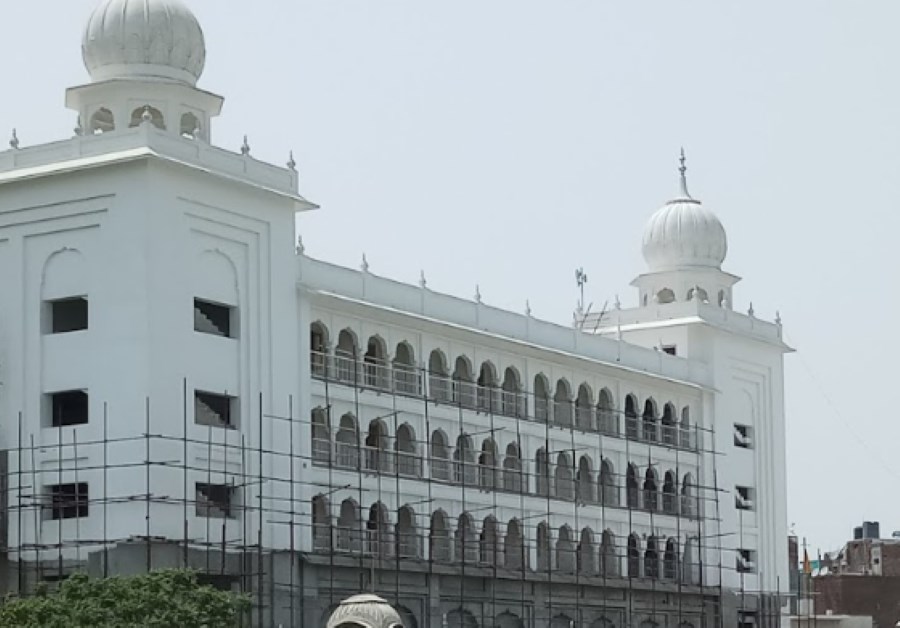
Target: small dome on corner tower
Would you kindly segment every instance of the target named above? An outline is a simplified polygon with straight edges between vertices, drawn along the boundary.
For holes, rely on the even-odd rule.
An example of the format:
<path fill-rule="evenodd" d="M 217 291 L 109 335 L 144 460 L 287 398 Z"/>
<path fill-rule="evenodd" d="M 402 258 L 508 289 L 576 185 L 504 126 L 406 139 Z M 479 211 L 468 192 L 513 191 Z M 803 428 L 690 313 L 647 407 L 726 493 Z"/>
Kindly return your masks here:
<path fill-rule="evenodd" d="M 180 0 L 103 0 L 90 17 L 84 32 L 82 51 L 85 65 L 93 82 L 117 79 L 175 81 L 195 86 L 205 67 L 206 49 L 202 28 L 191 10 Z"/>
<path fill-rule="evenodd" d="M 717 216 L 689 194 L 687 189 L 684 150 L 681 152 L 681 187 L 679 196 L 665 205 L 651 216 L 644 230 L 642 252 L 651 272 L 700 267 L 720 269 L 727 253 L 727 239 L 725 229 Z"/>

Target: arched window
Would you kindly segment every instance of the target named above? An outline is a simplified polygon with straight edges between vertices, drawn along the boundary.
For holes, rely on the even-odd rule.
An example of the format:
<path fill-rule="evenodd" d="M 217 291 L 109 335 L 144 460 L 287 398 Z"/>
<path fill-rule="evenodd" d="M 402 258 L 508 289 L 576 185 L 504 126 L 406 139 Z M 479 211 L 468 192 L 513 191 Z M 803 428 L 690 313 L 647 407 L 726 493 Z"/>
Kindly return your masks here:
<path fill-rule="evenodd" d="M 576 426 L 583 430 L 594 430 L 593 402 L 593 397 L 590 388 L 586 383 L 582 383 L 579 387 L 578 394 L 576 401 Z"/>
<path fill-rule="evenodd" d="M 361 538 L 359 528 L 359 507 L 355 501 L 351 499 L 345 499 L 341 504 L 339 518 L 337 524 L 336 534 L 337 538 L 336 546 L 339 551 L 358 553 L 361 549 Z"/>
<path fill-rule="evenodd" d="M 422 477 L 422 471 L 421 459 L 417 454 L 417 444 L 413 428 L 409 425 L 405 423 L 398 428 L 395 443 L 395 447 L 397 458 L 397 470 L 400 475 L 411 477 Z"/>
<path fill-rule="evenodd" d="M 675 301 L 675 294 L 671 289 L 667 288 L 663 288 L 657 293 L 655 298 L 656 302 L 662 304 L 666 304 L 671 303 Z"/>
<path fill-rule="evenodd" d="M 503 486 L 504 490 L 518 493 L 522 491 L 522 468 L 521 459 L 517 443 L 510 443 L 506 449 L 506 453 L 503 464 Z"/>
<path fill-rule="evenodd" d="M 446 628 L 479 628 L 478 622 L 472 614 L 466 610 L 458 609 L 447 613 L 446 618 Z"/>
<path fill-rule="evenodd" d="M 696 484 L 692 475 L 689 473 L 684 476 L 682 484 L 681 509 L 683 515 L 690 517 L 698 516 L 696 489 Z"/>
<path fill-rule="evenodd" d="M 521 385 L 519 376 L 516 370 L 509 366 L 505 371 L 502 387 L 501 408 L 503 414 L 507 416 L 520 417 L 525 417 L 524 404 L 521 391 Z"/>
<path fill-rule="evenodd" d="M 348 329 L 344 329 L 339 334 L 338 339 L 338 343 L 335 349 L 335 365 L 338 379 L 343 382 L 352 383 L 357 381 L 357 366 L 358 347 L 356 337 L 354 333 Z"/>
<path fill-rule="evenodd" d="M 600 392 L 598 396 L 597 413 L 598 428 L 603 434 L 615 435 L 619 435 L 619 426 L 612 395 L 608 390 L 604 388 Z"/>
<path fill-rule="evenodd" d="M 679 554 L 677 544 L 677 540 L 673 538 L 667 540 L 664 558 L 664 562 L 663 575 L 666 579 L 673 580 L 679 579 Z"/>
<path fill-rule="evenodd" d="M 448 402 L 452 398 L 446 359 L 443 353 L 440 350 L 436 349 L 431 352 L 429 359 L 428 376 L 428 381 L 430 397 L 436 401 L 441 402 Z"/>
<path fill-rule="evenodd" d="M 559 535 L 556 546 L 557 562 L 557 569 L 563 573 L 574 573 L 576 566 L 576 558 L 572 530 L 566 524 L 559 529 Z"/>
<path fill-rule="evenodd" d="M 645 403 L 643 417 L 643 431 L 642 436 L 644 440 L 654 442 L 658 440 L 657 425 L 657 418 L 656 405 L 653 399 L 649 398 Z"/>
<path fill-rule="evenodd" d="M 398 517 L 396 526 L 397 548 L 397 555 L 401 558 L 420 558 L 418 534 L 416 528 L 416 517 L 415 513 L 411 507 L 407 505 L 402 507 L 398 512 Z"/>
<path fill-rule="evenodd" d="M 485 412 L 491 412 L 499 409 L 497 390 L 497 379 L 496 370 L 491 362 L 484 362 L 481 367 L 479 377 L 477 381 L 477 398 L 478 408 Z"/>
<path fill-rule="evenodd" d="M 382 502 L 377 502 L 370 507 L 367 525 L 367 534 L 368 552 L 374 556 L 389 557 L 393 554 L 393 537 L 390 525 L 387 509 Z"/>
<path fill-rule="evenodd" d="M 463 356 L 459 356 L 456 361 L 455 368 L 453 375 L 453 400 L 464 408 L 474 408 L 476 400 L 475 395 L 475 386 L 472 380 L 472 375 L 471 366 L 467 358 Z"/>
<path fill-rule="evenodd" d="M 367 437 L 365 441 L 364 456 L 364 469 L 371 471 L 388 473 L 393 471 L 391 463 L 391 457 L 389 454 L 389 439 L 387 429 L 383 421 L 379 419 L 371 422 L 369 425 Z"/>
<path fill-rule="evenodd" d="M 660 574 L 660 565 L 656 539 L 652 536 L 647 539 L 647 547 L 644 556 L 644 573 L 646 578 L 658 579 Z"/>
<path fill-rule="evenodd" d="M 600 500 L 604 505 L 611 506 L 619 506 L 619 492 L 612 463 L 608 459 L 604 459 L 601 464 L 600 475 L 599 480 Z"/>
<path fill-rule="evenodd" d="M 387 359 L 387 352 L 385 342 L 378 335 L 370 337 L 368 341 L 367 350 L 364 357 L 365 386 L 379 390 L 390 390 L 390 370 Z"/>
<path fill-rule="evenodd" d="M 504 567 L 508 569 L 521 569 L 527 565 L 525 558 L 523 538 L 520 524 L 517 519 L 512 519 L 507 523 L 506 535 L 504 543 Z"/>
<path fill-rule="evenodd" d="M 418 396 L 420 393 L 420 382 L 415 362 L 414 352 L 411 346 L 408 342 L 401 342 L 397 347 L 395 357 L 393 363 L 394 385 L 395 389 L 399 394 L 411 396 Z"/>
<path fill-rule="evenodd" d="M 115 131 L 115 120 L 114 115 L 108 108 L 101 108 L 91 115 L 90 121 L 89 132 L 92 136 Z"/>
<path fill-rule="evenodd" d="M 620 561 L 617 553 L 615 535 L 608 529 L 603 532 L 601 543 L 600 554 L 601 565 L 600 568 L 602 575 L 609 577 L 618 577 L 620 574 Z"/>
<path fill-rule="evenodd" d="M 332 542 L 331 533 L 331 519 L 330 510 L 327 498 L 322 495 L 318 495 L 312 499 L 312 519 L 313 547 L 314 551 L 330 551 Z"/>
<path fill-rule="evenodd" d="M 589 527 L 585 527 L 581 532 L 578 548 L 578 570 L 580 574 L 591 576 L 597 574 L 596 555 L 596 547 L 593 532 Z"/>
<path fill-rule="evenodd" d="M 668 403 L 664 406 L 663 415 L 661 420 L 662 426 L 662 440 L 664 444 L 673 446 L 678 445 L 676 428 L 677 414 L 677 410 L 673 404 Z"/>
<path fill-rule="evenodd" d="M 311 420 L 311 430 L 313 461 L 318 462 L 329 463 L 331 456 L 331 440 L 330 427 L 326 410 L 322 408 L 316 408 L 312 411 Z"/>
<path fill-rule="evenodd" d="M 319 378 L 326 378 L 328 375 L 328 332 L 326 327 L 322 323 L 317 321 L 310 326 L 310 355 L 311 371 L 313 376 Z"/>
<path fill-rule="evenodd" d="M 537 527 L 537 544 L 536 548 L 537 556 L 537 570 L 545 572 L 550 571 L 552 567 L 551 562 L 551 549 L 552 541 L 548 524 L 542 521 Z"/>
<path fill-rule="evenodd" d="M 457 439 L 456 448 L 453 453 L 454 461 L 454 482 L 473 487 L 477 482 L 477 468 L 475 462 L 475 455 L 471 438 L 468 435 L 462 434 Z"/>
<path fill-rule="evenodd" d="M 550 399 L 549 388 L 549 383 L 546 377 L 542 374 L 538 374 L 534 380 L 534 392 L 535 420 L 546 423 L 549 419 L 549 403 Z"/>
<path fill-rule="evenodd" d="M 558 425 L 567 427 L 572 426 L 572 409 L 571 388 L 565 379 L 560 379 L 557 383 L 556 390 L 554 397 L 554 422 Z"/>
<path fill-rule="evenodd" d="M 628 537 L 627 548 L 627 558 L 628 578 L 639 578 L 641 575 L 641 564 L 640 541 L 637 535 L 633 533 Z"/>
<path fill-rule="evenodd" d="M 480 487 L 486 489 L 492 489 L 496 486 L 497 466 L 497 458 L 498 456 L 496 443 L 490 438 L 484 440 L 478 462 L 479 482 Z"/>
<path fill-rule="evenodd" d="M 637 399 L 632 395 L 627 395 L 625 402 L 625 407 L 624 412 L 625 416 L 626 438 L 634 439 L 638 439 L 640 434 L 638 417 L 637 412 Z"/>
<path fill-rule="evenodd" d="M 692 449 L 696 447 L 694 435 L 691 425 L 690 412 L 690 408 L 686 406 L 682 409 L 681 420 L 679 428 L 680 436 L 680 445 L 685 448 Z"/>
<path fill-rule="evenodd" d="M 464 513 L 459 516 L 455 538 L 456 560 L 460 562 L 470 563 L 474 563 L 478 562 L 479 556 L 479 540 L 476 532 L 473 517 L 468 513 Z"/>
<path fill-rule="evenodd" d="M 440 562 L 448 562 L 452 560 L 452 553 L 450 533 L 447 516 L 445 512 L 439 509 L 432 514 L 429 539 L 430 543 L 430 555 L 432 560 Z"/>
<path fill-rule="evenodd" d="M 574 472 L 572 462 L 567 453 L 562 452 L 557 455 L 555 474 L 555 496 L 560 499 L 570 500 L 574 499 L 574 484 L 573 480 Z"/>
<path fill-rule="evenodd" d="M 352 414 L 347 413 L 341 417 L 339 427 L 336 438 L 335 462 L 337 466 L 342 468 L 357 469 L 359 464 L 359 432 L 356 419 Z"/>
<path fill-rule="evenodd" d="M 132 112 L 130 126 L 132 128 L 139 126 L 144 121 L 145 117 L 149 117 L 149 121 L 157 128 L 161 130 L 165 130 L 165 123 L 163 115 L 159 110 L 149 105 L 145 105 L 137 108 Z"/>
<path fill-rule="evenodd" d="M 567 615 L 563 614 L 559 614 L 552 619 L 550 624 L 550 628 L 571 628 L 575 626 L 575 622 Z"/>
<path fill-rule="evenodd" d="M 687 300 L 690 301 L 696 297 L 700 302 L 707 303 L 709 302 L 708 294 L 705 289 L 697 287 L 689 289 L 687 293 Z"/>
<path fill-rule="evenodd" d="M 434 480 L 451 481 L 450 462 L 450 454 L 447 436 L 440 430 L 435 430 L 431 436 L 430 448 L 431 450 L 431 475 Z"/>
<path fill-rule="evenodd" d="M 188 112 L 182 115 L 180 123 L 180 136 L 192 139 L 202 139 L 202 131 L 199 118 L 195 114 Z"/>
<path fill-rule="evenodd" d="M 535 458 L 536 493 L 540 496 L 547 496 L 549 493 L 550 477 L 549 459 L 546 450 L 540 447 L 537 452 Z"/>
<path fill-rule="evenodd" d="M 627 468 L 626 477 L 626 494 L 627 506 L 630 508 L 640 508 L 640 496 L 638 474 L 638 470 L 634 464 L 629 464 Z"/>
<path fill-rule="evenodd" d="M 592 467 L 590 458 L 584 454 L 579 461 L 578 472 L 576 482 L 576 491 L 578 500 L 583 503 L 592 503 L 596 501 L 596 494 L 594 486 Z"/>
<path fill-rule="evenodd" d="M 614 622 L 604 617 L 600 617 L 595 620 L 590 624 L 589 628 L 615 628 Z"/>
<path fill-rule="evenodd" d="M 523 623 L 519 616 L 507 611 L 505 611 L 497 616 L 495 622 L 496 628 L 525 628 Z"/>
<path fill-rule="evenodd" d="M 490 515 L 484 519 L 480 539 L 479 549 L 480 553 L 479 558 L 481 563 L 486 565 L 495 566 L 497 557 L 498 545 L 497 520 Z"/>
<path fill-rule="evenodd" d="M 643 505 L 646 510 L 655 511 L 659 509 L 659 498 L 658 481 L 656 471 L 651 467 L 646 470 L 643 488 Z"/>
<path fill-rule="evenodd" d="M 674 472 L 670 471 L 666 471 L 663 488 L 663 511 L 668 514 L 678 514 L 678 496 L 677 479 Z"/>

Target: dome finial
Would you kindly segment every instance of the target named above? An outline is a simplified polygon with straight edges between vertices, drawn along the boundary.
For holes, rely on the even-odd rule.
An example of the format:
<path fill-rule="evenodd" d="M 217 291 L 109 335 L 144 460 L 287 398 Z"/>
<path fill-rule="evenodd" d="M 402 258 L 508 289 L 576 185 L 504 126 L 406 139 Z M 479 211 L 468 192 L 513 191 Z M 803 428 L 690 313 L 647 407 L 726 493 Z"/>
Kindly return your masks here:
<path fill-rule="evenodd" d="M 685 149 L 681 147 L 679 160 L 680 164 L 679 170 L 680 176 L 680 192 L 681 198 L 692 199 L 687 187 L 686 172 L 687 170 Z"/>

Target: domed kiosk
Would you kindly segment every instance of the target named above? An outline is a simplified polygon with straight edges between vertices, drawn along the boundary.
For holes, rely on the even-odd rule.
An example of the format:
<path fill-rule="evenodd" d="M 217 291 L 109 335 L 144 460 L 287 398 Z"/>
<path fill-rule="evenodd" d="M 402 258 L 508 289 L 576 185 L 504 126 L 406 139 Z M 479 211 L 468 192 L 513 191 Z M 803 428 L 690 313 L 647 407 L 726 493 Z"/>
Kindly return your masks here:
<path fill-rule="evenodd" d="M 641 305 L 664 304 L 679 301 L 714 302 L 723 307 L 728 307 L 731 301 L 731 288 L 740 278 L 722 271 L 728 248 L 726 232 L 718 216 L 688 193 L 686 174 L 686 158 L 682 149 L 680 160 L 680 187 L 678 195 L 655 212 L 647 222 L 643 235 L 642 252 L 649 271 L 637 278 L 632 284 L 639 288 Z"/>
<path fill-rule="evenodd" d="M 145 121 L 160 129 L 186 138 L 209 141 L 210 119 L 221 113 L 223 98 L 196 87 L 206 65 L 206 46 L 203 31 L 197 18 L 182 0 L 103 0 L 89 18 L 83 33 L 82 56 L 91 80 L 91 84 L 68 89 L 66 106 L 79 112 L 78 133 L 85 135 L 95 135 L 138 127 Z"/>
<path fill-rule="evenodd" d="M 327 628 L 405 628 L 399 613 L 383 599 L 375 595 L 369 594 L 363 594 L 349 598 L 341 603 L 332 614 L 327 623 Z"/>

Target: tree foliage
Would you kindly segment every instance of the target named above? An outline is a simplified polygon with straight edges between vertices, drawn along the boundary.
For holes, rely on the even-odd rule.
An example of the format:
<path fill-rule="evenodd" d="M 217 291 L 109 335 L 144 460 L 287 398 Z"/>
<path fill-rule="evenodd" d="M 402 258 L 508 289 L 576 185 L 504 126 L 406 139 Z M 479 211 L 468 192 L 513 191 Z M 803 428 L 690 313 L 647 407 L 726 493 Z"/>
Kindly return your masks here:
<path fill-rule="evenodd" d="M 33 598 L 9 598 L 0 608 L 0 626 L 22 628 L 233 628 L 239 617 L 251 605 L 247 597 L 201 585 L 195 572 L 187 570 L 166 570 L 138 576 L 91 579 L 83 574 L 75 574 L 63 582 L 58 592 L 39 591 Z"/>

